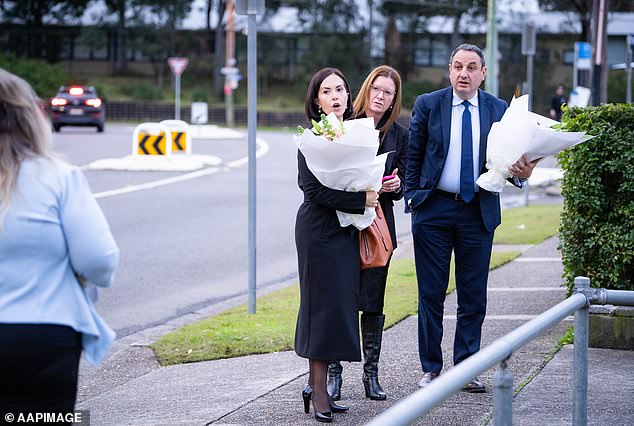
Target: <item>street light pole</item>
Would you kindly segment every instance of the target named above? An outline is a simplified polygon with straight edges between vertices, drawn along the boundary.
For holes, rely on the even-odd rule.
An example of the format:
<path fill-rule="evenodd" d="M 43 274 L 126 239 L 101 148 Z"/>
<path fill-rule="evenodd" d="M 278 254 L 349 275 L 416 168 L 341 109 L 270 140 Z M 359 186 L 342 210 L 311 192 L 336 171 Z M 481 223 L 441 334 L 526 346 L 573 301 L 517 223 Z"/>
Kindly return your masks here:
<path fill-rule="evenodd" d="M 248 246 L 249 258 L 248 277 L 249 281 L 248 290 L 248 311 L 251 315 L 256 313 L 256 224 L 256 142 L 257 120 L 257 25 L 256 16 L 264 13 L 265 5 L 263 0 L 238 0 L 236 4 L 236 12 L 248 16 L 247 37 L 247 67 L 248 89 L 247 111 L 248 131 L 248 209 Z"/>

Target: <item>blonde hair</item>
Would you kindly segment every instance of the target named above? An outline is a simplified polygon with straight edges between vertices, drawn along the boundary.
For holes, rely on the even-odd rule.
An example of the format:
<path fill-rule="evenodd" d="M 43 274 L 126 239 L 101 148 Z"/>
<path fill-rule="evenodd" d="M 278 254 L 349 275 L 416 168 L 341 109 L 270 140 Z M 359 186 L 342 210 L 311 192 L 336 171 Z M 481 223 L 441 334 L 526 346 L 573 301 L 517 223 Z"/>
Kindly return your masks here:
<path fill-rule="evenodd" d="M 385 131 L 389 129 L 399 117 L 401 110 L 402 94 L 401 96 L 402 87 L 400 74 L 392 67 L 386 65 L 382 65 L 373 69 L 364 81 L 354 102 L 353 107 L 355 114 L 355 118 L 362 116 L 365 112 L 368 106 L 369 102 L 371 87 L 377 77 L 381 76 L 392 79 L 395 85 L 396 90 L 391 105 L 381 118 L 379 122 L 379 131 L 383 132 L 383 137 L 385 137 Z"/>
<path fill-rule="evenodd" d="M 16 184 L 22 161 L 29 158 L 40 157 L 52 158 L 51 147 L 51 126 L 45 112 L 44 107 L 32 88 L 26 81 L 0 67 L 0 227 L 9 208 L 11 200 L 11 195 Z"/>

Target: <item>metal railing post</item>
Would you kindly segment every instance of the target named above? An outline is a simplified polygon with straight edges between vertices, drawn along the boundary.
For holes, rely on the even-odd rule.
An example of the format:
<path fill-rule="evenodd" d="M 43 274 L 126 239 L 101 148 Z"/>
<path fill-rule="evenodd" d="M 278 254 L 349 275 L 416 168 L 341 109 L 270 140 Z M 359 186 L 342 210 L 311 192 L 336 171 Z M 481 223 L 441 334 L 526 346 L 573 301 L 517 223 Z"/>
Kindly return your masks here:
<path fill-rule="evenodd" d="M 588 346 L 589 324 L 589 312 L 590 298 L 588 298 L 588 303 L 576 311 L 574 317 L 574 337 L 573 360 L 573 394 L 572 403 L 573 407 L 572 422 L 573 426 L 587 426 L 587 401 L 588 379 Z M 584 294 L 588 297 L 590 290 L 590 279 L 585 277 L 576 277 L 574 280 L 575 286 L 573 291 Z"/>
<path fill-rule="evenodd" d="M 512 414 L 513 392 L 513 375 L 507 368 L 507 359 L 500 362 L 498 371 L 494 375 L 493 379 L 494 385 L 493 426 L 512 426 Z"/>

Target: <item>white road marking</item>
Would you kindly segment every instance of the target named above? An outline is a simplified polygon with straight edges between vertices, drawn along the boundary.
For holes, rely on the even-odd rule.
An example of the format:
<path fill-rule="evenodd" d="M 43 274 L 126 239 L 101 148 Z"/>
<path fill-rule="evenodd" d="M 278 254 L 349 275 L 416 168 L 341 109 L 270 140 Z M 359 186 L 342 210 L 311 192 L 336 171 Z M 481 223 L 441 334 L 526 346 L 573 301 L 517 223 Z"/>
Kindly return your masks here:
<path fill-rule="evenodd" d="M 129 186 L 117 189 L 95 193 L 93 194 L 97 199 L 126 194 L 138 191 L 145 190 L 167 185 L 221 172 L 222 171 L 227 171 L 231 168 L 236 168 L 248 164 L 248 156 L 240 159 L 229 162 L 224 168 L 215 167 L 196 171 L 175 177 L 168 178 L 142 184 Z M 269 144 L 260 138 L 256 138 L 256 159 L 261 157 L 269 152 L 270 148 Z"/>

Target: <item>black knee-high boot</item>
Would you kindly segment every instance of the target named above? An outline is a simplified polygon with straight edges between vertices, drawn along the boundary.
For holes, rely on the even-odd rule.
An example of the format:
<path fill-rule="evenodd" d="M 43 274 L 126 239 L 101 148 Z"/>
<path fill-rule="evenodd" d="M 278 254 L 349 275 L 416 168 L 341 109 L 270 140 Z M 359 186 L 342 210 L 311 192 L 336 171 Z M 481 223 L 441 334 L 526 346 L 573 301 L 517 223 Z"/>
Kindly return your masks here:
<path fill-rule="evenodd" d="M 378 364 L 380 355 L 383 329 L 385 319 L 385 315 L 372 315 L 362 314 L 361 319 L 361 326 L 364 357 L 364 367 L 363 380 L 366 397 L 372 400 L 386 400 L 386 395 L 378 382 Z"/>
<path fill-rule="evenodd" d="M 343 368 L 339 361 L 331 361 L 328 366 L 327 385 L 327 390 L 333 401 L 337 401 L 341 399 L 342 376 L 342 372 Z"/>

